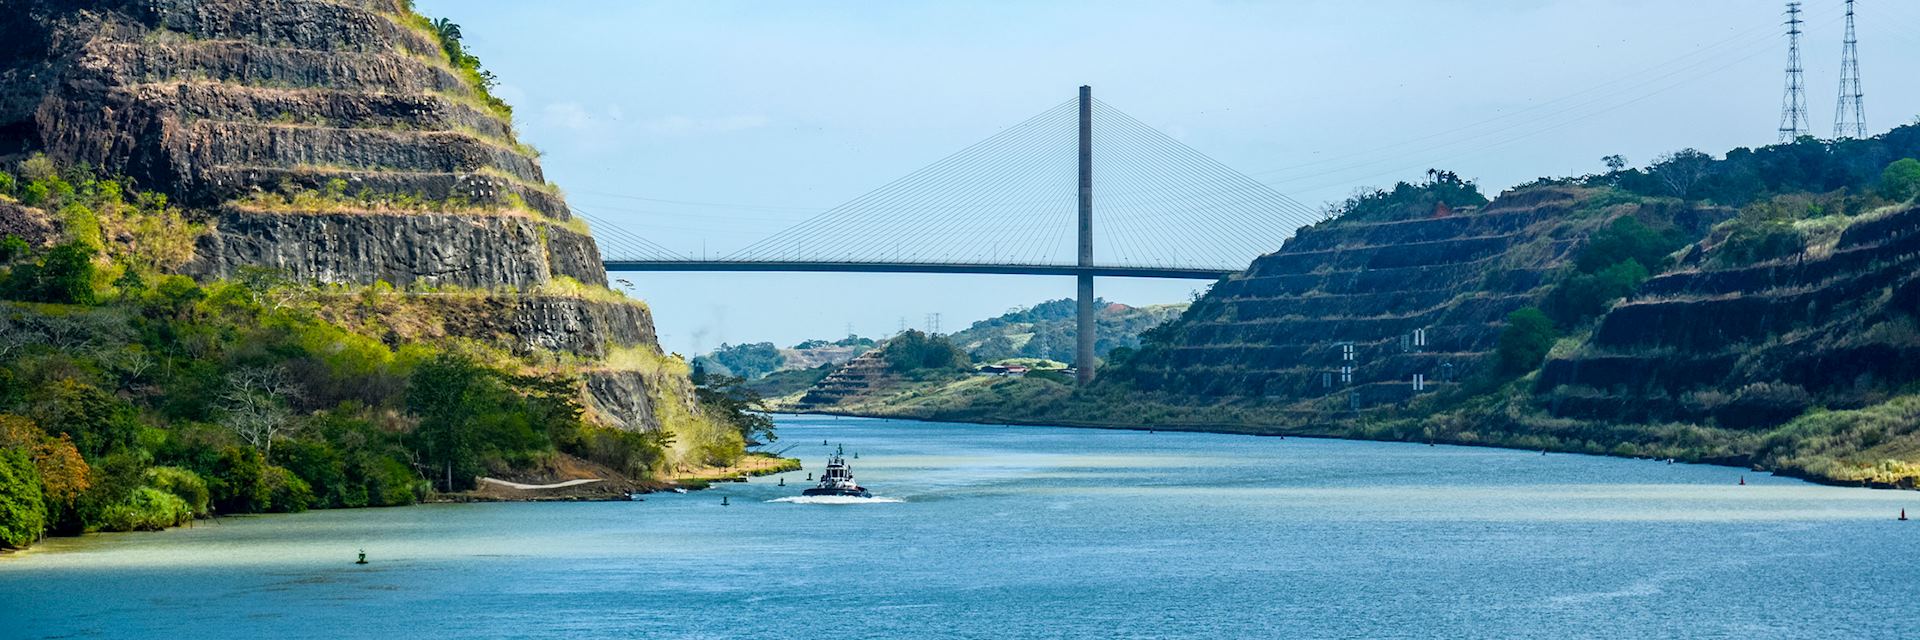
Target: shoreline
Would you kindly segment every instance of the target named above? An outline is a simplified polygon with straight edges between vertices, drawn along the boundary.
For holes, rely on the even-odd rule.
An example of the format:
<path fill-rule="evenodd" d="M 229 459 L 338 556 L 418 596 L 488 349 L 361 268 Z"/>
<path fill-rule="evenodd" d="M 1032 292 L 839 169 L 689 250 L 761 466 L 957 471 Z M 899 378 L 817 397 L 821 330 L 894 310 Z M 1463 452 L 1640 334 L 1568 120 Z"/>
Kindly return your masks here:
<path fill-rule="evenodd" d="M 1418 445 L 1418 441 L 1403 439 L 1372 438 L 1316 432 L 1306 432 L 1277 429 L 1262 430 L 1256 426 L 1201 423 L 1165 425 L 1126 425 L 1081 421 L 1045 421 L 1014 419 L 988 421 L 865 414 L 850 412 L 824 411 L 781 411 L 773 415 L 810 416 L 827 415 L 841 417 L 982 425 L 1008 425 L 1128 431 L 1165 431 L 1183 433 L 1203 433 L 1257 437 L 1286 437 L 1363 442 L 1400 443 Z M 1895 491 L 1914 491 L 1920 488 L 1880 482 L 1840 480 L 1787 470 L 1765 469 L 1741 459 L 1689 459 L 1673 458 L 1675 463 L 1724 467 L 1803 481 L 1824 486 Z M 1508 446 L 1492 442 L 1463 442 L 1437 438 L 1428 444 L 1524 451 L 1544 451 L 1564 455 L 1577 455 L 1619 459 L 1654 460 L 1659 458 L 1626 456 L 1559 449 L 1537 449 Z"/>
<path fill-rule="evenodd" d="M 747 477 L 760 477 L 804 469 L 801 459 L 750 453 L 745 458 L 765 459 L 770 461 L 759 465 L 737 465 L 730 467 L 705 467 L 678 474 L 669 474 L 664 480 L 635 481 L 620 479 L 636 486 L 622 494 L 618 489 L 612 492 L 565 493 L 567 489 L 619 487 L 620 483 L 590 482 L 549 489 L 509 489 L 493 494 L 480 493 L 480 489 L 450 494 L 435 494 L 409 505 L 343 507 L 306 510 L 300 513 L 372 509 L 397 509 L 426 505 L 504 503 L 604 502 L 641 502 L 635 497 L 679 488 L 689 491 L 705 490 L 720 482 L 745 482 Z M 42 547 L 47 540 L 78 540 L 103 534 L 131 534 L 156 533 L 193 528 L 195 522 L 217 524 L 221 519 L 267 516 L 294 515 L 298 513 L 240 513 L 236 514 L 216 514 L 194 519 L 187 524 L 154 530 L 102 531 L 71 535 L 47 536 L 24 548 L 0 550 L 0 558 L 17 557 L 29 554 Z M 522 496 L 506 492 L 528 492 Z M 727 473 L 713 474 L 714 469 Z M 555 493 L 533 493 L 550 490 Z"/>

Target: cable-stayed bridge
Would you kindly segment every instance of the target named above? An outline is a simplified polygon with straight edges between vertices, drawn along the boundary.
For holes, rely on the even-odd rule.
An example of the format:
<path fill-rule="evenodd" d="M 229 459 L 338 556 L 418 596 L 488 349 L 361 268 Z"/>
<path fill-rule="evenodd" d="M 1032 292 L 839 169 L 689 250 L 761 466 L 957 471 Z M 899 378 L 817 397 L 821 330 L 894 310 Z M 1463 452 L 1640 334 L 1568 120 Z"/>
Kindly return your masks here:
<path fill-rule="evenodd" d="M 1090 87 L 1081 87 L 1078 96 L 908 175 L 718 259 L 687 256 L 631 232 L 592 218 L 607 271 L 854 272 L 1068 275 L 1078 277 L 1077 371 L 1081 381 L 1091 380 L 1094 367 L 1094 276 L 1212 279 L 1243 269 L 1253 257 L 1278 249 L 1287 236 L 1317 218 L 1313 210 L 1091 96 Z"/>

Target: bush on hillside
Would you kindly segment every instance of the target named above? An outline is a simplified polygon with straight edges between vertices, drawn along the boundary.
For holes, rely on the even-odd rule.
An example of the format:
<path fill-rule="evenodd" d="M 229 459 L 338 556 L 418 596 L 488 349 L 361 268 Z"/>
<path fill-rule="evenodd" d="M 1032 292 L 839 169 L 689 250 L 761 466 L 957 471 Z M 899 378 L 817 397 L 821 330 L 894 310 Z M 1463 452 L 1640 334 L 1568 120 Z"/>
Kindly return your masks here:
<path fill-rule="evenodd" d="M 1480 191 L 1474 181 L 1463 179 L 1452 171 L 1429 169 L 1426 181 L 1414 183 L 1399 182 L 1391 189 L 1376 189 L 1361 192 L 1334 206 L 1328 212 L 1328 217 L 1346 221 L 1385 222 L 1430 216 L 1440 204 L 1455 208 L 1486 205 L 1489 201 Z"/>
<path fill-rule="evenodd" d="M 1543 312 L 1536 308 L 1526 307 L 1510 313 L 1498 341 L 1496 356 L 1498 371 L 1506 375 L 1518 375 L 1530 371 L 1539 366 L 1557 338 L 1553 323 Z"/>
<path fill-rule="evenodd" d="M 1889 164 L 1881 174 L 1877 188 L 1880 195 L 1894 202 L 1904 202 L 1920 196 L 1920 160 L 1905 158 Z"/>

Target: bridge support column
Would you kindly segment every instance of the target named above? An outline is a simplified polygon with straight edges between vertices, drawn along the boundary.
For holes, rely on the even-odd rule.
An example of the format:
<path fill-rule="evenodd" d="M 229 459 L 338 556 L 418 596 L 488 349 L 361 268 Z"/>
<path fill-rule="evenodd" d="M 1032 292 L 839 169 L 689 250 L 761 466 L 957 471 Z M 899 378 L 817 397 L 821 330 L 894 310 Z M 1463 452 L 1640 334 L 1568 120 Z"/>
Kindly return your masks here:
<path fill-rule="evenodd" d="M 1079 90 L 1078 203 L 1078 265 L 1085 268 L 1093 265 L 1092 210 L 1092 150 L 1091 93 L 1090 86 L 1083 86 Z M 1092 382 L 1095 374 L 1096 315 L 1092 275 L 1084 274 L 1078 276 L 1076 345 L 1075 360 L 1077 382 L 1083 385 Z"/>

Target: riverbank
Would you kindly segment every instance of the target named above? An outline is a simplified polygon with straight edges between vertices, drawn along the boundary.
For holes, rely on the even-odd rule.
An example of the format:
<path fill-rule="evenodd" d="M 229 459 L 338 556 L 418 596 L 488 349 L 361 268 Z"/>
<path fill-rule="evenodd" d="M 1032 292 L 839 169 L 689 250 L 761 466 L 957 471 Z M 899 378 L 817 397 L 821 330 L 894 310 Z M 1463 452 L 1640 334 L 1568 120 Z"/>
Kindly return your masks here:
<path fill-rule="evenodd" d="M 1046 426 L 1108 430 L 1190 432 L 1275 437 L 1296 437 L 1358 441 L 1416 443 L 1523 450 L 1632 459 L 1673 460 L 1680 463 L 1729 467 L 1829 486 L 1912 491 L 1920 488 L 1912 475 L 1890 480 L 1837 475 L 1817 471 L 1815 466 L 1770 465 L 1757 453 L 1738 453 L 1741 444 L 1758 451 L 1762 444 L 1779 439 L 1772 433 L 1728 433 L 1710 449 L 1693 441 L 1692 447 L 1661 443 L 1594 440 L 1609 434 L 1604 431 L 1583 431 L 1584 438 L 1576 440 L 1535 433 L 1516 433 L 1513 415 L 1481 415 L 1475 431 L 1428 429 L 1421 418 L 1395 416 L 1382 419 L 1362 419 L 1340 424 L 1292 425 L 1214 420 L 1127 422 L 1080 419 L 1059 416 L 1061 403 L 1047 405 L 1057 411 L 1042 417 L 993 412 L 985 414 L 973 408 L 963 411 L 928 411 L 922 406 L 903 411 L 889 411 L 870 401 L 854 407 L 786 412 L 795 415 L 818 415 L 928 422 Z M 1185 408 L 1196 413 L 1247 410 L 1243 408 L 1160 407 L 1156 414 Z M 1837 465 L 1834 458 L 1821 458 L 1828 470 L 1859 468 Z M 1700 427 L 1689 430 L 1702 440 Z"/>

